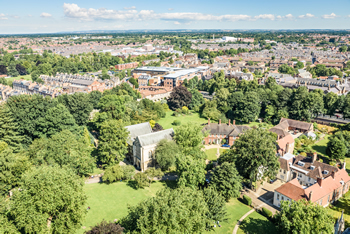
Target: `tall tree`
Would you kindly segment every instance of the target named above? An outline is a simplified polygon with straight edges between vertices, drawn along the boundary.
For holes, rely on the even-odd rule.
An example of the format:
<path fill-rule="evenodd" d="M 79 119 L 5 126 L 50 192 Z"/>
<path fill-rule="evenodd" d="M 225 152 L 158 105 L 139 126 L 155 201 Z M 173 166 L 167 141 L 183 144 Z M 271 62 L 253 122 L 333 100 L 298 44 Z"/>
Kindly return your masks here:
<path fill-rule="evenodd" d="M 170 95 L 169 99 L 168 100 L 168 104 L 170 109 L 175 110 L 184 106 L 189 106 L 189 103 L 190 105 L 192 99 L 192 95 L 187 89 L 185 86 L 177 86 L 179 87 L 175 87 Z"/>
<path fill-rule="evenodd" d="M 194 155 L 201 156 L 198 158 L 204 158 L 204 154 L 197 154 L 197 152 L 201 152 L 202 147 L 203 149 L 202 141 L 203 143 L 203 138 L 204 136 L 202 132 L 202 127 L 199 125 L 194 124 L 190 123 L 188 123 L 181 126 L 175 130 L 175 134 L 174 139 L 178 145 L 182 148 L 183 153 L 186 155 Z"/>
<path fill-rule="evenodd" d="M 20 135 L 18 129 L 18 125 L 15 121 L 10 110 L 7 106 L 1 104 L 0 109 L 0 139 L 8 144 L 14 151 L 18 151 L 22 148 L 21 145 L 24 139 L 24 137 Z"/>
<path fill-rule="evenodd" d="M 200 191 L 187 188 L 178 188 L 176 189 L 165 189 L 158 192 L 156 197 L 150 198 L 129 209 L 128 215 L 121 220 L 121 225 L 128 231 L 132 233 L 203 233 L 206 229 L 210 221 L 207 217 L 208 208 L 201 192 Z"/>
<path fill-rule="evenodd" d="M 27 171 L 22 178 L 23 181 L 20 186 L 21 190 L 15 191 L 12 199 L 10 213 L 13 218 L 15 226 L 24 233 L 74 233 L 81 225 L 85 215 L 86 209 L 85 205 L 87 198 L 83 189 L 84 181 L 76 176 L 72 171 L 56 167 L 43 166 Z"/>
<path fill-rule="evenodd" d="M 327 144 L 326 152 L 331 159 L 337 159 L 335 160 L 343 159 L 345 158 L 345 154 L 346 156 L 348 150 L 344 142 L 344 138 L 340 139 L 336 136 L 331 136 Z"/>
<path fill-rule="evenodd" d="M 276 148 L 275 142 L 277 138 L 275 134 L 265 129 L 259 128 L 248 130 L 235 141 L 235 147 L 229 150 L 229 152 L 224 155 L 225 161 L 234 162 L 238 171 L 242 177 L 247 179 L 251 182 L 255 182 L 263 179 L 268 176 L 269 177 L 274 177 L 279 169 L 279 163 L 277 158 L 275 154 Z M 220 160 L 221 162 L 224 160 Z"/>
<path fill-rule="evenodd" d="M 205 163 L 203 159 L 194 159 L 193 157 L 189 156 L 180 155 L 177 159 L 176 165 L 177 167 L 177 173 L 179 177 L 178 182 L 179 185 L 193 188 L 197 188 L 199 184 L 204 184 L 205 180 Z"/>
<path fill-rule="evenodd" d="M 48 109 L 45 116 L 38 119 L 38 130 L 40 135 L 43 136 L 49 137 L 55 134 L 64 130 L 76 131 L 77 127 L 77 126 L 73 117 L 69 112 L 66 107 L 62 104 L 59 104 L 55 107 L 51 107 L 53 108 Z"/>
<path fill-rule="evenodd" d="M 290 202 L 285 201 L 281 203 L 281 210 L 276 214 L 274 218 L 276 222 L 278 231 L 283 234 L 306 233 L 314 234 L 323 233 L 328 233 L 330 234 L 334 232 L 334 220 L 330 214 L 329 214 L 327 209 L 319 205 L 315 205 L 307 202 L 303 200 L 296 201 Z"/>
<path fill-rule="evenodd" d="M 115 95 L 106 95 L 101 98 L 99 103 L 99 107 L 102 112 L 106 112 L 109 116 L 110 118 L 117 119 L 122 119 L 122 118 L 125 113 L 125 100 L 123 97 Z"/>
<path fill-rule="evenodd" d="M 332 115 L 334 114 L 336 109 L 337 109 L 337 105 L 338 95 L 332 92 L 328 92 L 324 97 L 324 106 L 326 110 L 328 115 Z"/>
<path fill-rule="evenodd" d="M 209 188 L 205 188 L 203 191 L 204 198 L 207 204 L 209 212 L 208 213 L 207 217 L 212 221 L 215 223 L 218 221 L 223 221 L 227 220 L 227 212 L 225 198 L 217 191 L 214 188 L 210 187 Z"/>
<path fill-rule="evenodd" d="M 241 186 L 242 179 L 233 163 L 224 162 L 223 164 L 215 168 L 214 171 L 211 181 L 212 186 L 228 201 L 230 198 L 239 196 L 242 185 Z"/>
<path fill-rule="evenodd" d="M 41 165 L 58 165 L 62 167 L 67 167 L 73 170 L 77 174 L 81 176 L 87 175 L 92 172 L 95 164 L 95 160 L 91 155 L 92 149 L 89 145 L 85 144 L 83 138 L 77 140 L 77 136 L 68 130 L 65 130 L 54 135 L 50 138 L 42 138 L 34 140 L 32 145 L 28 148 L 27 154 L 30 158 L 34 165 L 38 166 Z"/>
<path fill-rule="evenodd" d="M 60 101 L 65 105 L 71 114 L 74 118 L 76 123 L 81 126 L 82 125 L 86 125 L 87 122 L 89 118 L 91 112 L 93 108 L 89 94 L 83 93 L 75 93 L 72 95 L 67 95 L 67 94 L 59 96 Z"/>
<path fill-rule="evenodd" d="M 107 120 L 101 125 L 99 141 L 98 148 L 98 158 L 103 164 L 112 165 L 124 160 L 125 156 L 127 152 L 127 142 L 128 132 L 124 127 L 121 120 Z"/>
<path fill-rule="evenodd" d="M 157 161 L 157 162 L 162 169 L 165 170 L 169 169 L 171 167 L 175 166 L 177 156 L 181 154 L 181 150 L 175 142 L 164 139 L 157 144 L 157 146 L 155 152 L 155 157 Z"/>

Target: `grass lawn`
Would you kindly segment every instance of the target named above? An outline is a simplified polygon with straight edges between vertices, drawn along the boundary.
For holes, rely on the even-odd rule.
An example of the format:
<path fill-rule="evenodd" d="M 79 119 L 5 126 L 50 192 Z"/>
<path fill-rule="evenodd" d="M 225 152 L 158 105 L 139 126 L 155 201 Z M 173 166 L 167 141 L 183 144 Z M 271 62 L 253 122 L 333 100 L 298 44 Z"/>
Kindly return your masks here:
<path fill-rule="evenodd" d="M 12 82 L 15 80 L 23 79 L 26 80 L 31 80 L 31 75 L 25 75 L 23 76 L 12 77 L 10 78 L 6 78 L 6 81 L 9 82 L 9 81 Z"/>
<path fill-rule="evenodd" d="M 149 197 L 155 196 L 157 191 L 168 186 L 163 182 L 154 182 L 149 188 L 141 189 L 136 190 L 129 186 L 128 186 L 126 182 L 117 182 L 109 185 L 105 184 L 87 184 L 84 188 L 86 193 L 88 197 L 86 207 L 90 207 L 82 226 L 87 228 L 83 229 L 84 228 L 79 229 L 78 233 L 82 233 L 103 220 L 109 221 L 113 221 L 115 219 L 120 219 L 127 215 L 127 204 L 135 205 Z"/>
<path fill-rule="evenodd" d="M 329 140 L 328 139 L 329 135 L 326 135 L 323 139 L 316 143 L 317 144 L 312 145 L 312 149 L 316 151 L 320 154 L 324 156 L 326 156 L 326 152 L 327 144 Z"/>
<path fill-rule="evenodd" d="M 246 213 L 250 210 L 252 209 L 236 199 L 232 198 L 227 204 L 228 221 L 220 223 L 221 227 L 217 227 L 213 229 L 215 230 L 210 232 L 211 233 L 230 234 L 232 234 L 234 228 L 239 219 Z"/>
<path fill-rule="evenodd" d="M 211 161 L 216 161 L 217 159 L 217 154 L 216 156 L 217 150 L 216 148 L 212 148 L 214 149 L 209 149 L 205 151 L 206 155 L 207 155 L 207 159 Z M 219 149 L 220 154 L 224 152 L 226 150 L 224 149 Z"/>
<path fill-rule="evenodd" d="M 173 125 L 172 124 L 174 120 L 178 120 L 182 123 L 181 124 L 180 126 L 184 124 L 189 123 L 200 124 L 207 123 L 208 120 L 200 117 L 199 113 L 192 113 L 192 115 L 184 115 L 177 117 L 173 116 L 173 111 L 170 111 L 166 112 L 166 117 L 159 120 L 156 122 L 159 124 L 165 129 L 174 128 L 174 129 L 178 127 Z"/>
<path fill-rule="evenodd" d="M 249 216 L 245 218 L 239 227 L 238 231 L 236 232 L 239 234 L 247 233 L 252 234 L 266 234 L 264 233 L 273 234 L 278 233 L 275 227 L 272 222 L 270 222 L 267 218 L 260 214 L 256 212 L 252 212 Z"/>

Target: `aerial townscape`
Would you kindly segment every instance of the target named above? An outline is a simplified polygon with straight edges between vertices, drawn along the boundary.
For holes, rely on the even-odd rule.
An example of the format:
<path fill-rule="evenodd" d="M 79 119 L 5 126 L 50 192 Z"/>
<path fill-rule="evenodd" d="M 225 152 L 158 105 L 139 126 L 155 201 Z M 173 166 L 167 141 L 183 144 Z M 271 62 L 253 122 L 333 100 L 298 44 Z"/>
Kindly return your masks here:
<path fill-rule="evenodd" d="M 293 234 L 350 234 L 350 16 L 348 12 L 350 2 L 340 1 L 331 2 L 321 1 L 316 2 L 251 1 L 247 2 L 225 1 L 218 4 L 211 2 L 162 2 L 150 1 L 116 2 L 111 0 L 66 2 L 20 1 L 1 3 L 0 14 L 0 234 L 111 234 L 146 233 Z"/>

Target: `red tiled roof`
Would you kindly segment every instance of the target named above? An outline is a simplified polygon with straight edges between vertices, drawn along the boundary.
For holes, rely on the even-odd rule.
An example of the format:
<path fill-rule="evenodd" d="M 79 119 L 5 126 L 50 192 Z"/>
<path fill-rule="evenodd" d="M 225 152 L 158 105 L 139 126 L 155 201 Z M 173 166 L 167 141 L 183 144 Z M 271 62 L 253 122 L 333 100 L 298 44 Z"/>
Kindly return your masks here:
<path fill-rule="evenodd" d="M 305 198 L 305 192 L 301 185 L 299 183 L 297 179 L 297 177 L 289 182 L 285 184 L 284 184 L 275 190 L 277 192 L 291 199 L 296 200 L 294 201 L 300 200 Z"/>

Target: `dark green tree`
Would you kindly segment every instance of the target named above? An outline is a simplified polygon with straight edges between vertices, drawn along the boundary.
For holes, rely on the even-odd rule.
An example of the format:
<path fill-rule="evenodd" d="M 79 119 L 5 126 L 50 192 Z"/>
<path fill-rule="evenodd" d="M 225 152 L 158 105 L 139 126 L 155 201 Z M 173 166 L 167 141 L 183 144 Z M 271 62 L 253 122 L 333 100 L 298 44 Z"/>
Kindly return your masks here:
<path fill-rule="evenodd" d="M 279 233 L 284 234 L 305 233 L 315 234 L 322 233 L 326 233 L 330 234 L 334 232 L 334 220 L 330 214 L 329 214 L 327 209 L 319 205 L 315 205 L 307 202 L 304 200 L 298 200 L 300 201 L 286 202 L 288 201 L 281 202 L 281 210 L 276 214 L 274 218 L 276 222 Z"/>
<path fill-rule="evenodd" d="M 13 150 L 17 152 L 18 151 L 22 148 L 21 143 L 23 142 L 24 138 L 24 137 L 20 135 L 18 129 L 18 125 L 14 120 L 13 116 L 8 107 L 4 105 L 0 105 L 0 139 L 8 144 Z"/>
<path fill-rule="evenodd" d="M 106 112 L 110 118 L 117 119 L 122 119 L 122 118 L 125 113 L 125 100 L 123 97 L 115 95 L 106 95 L 101 98 L 99 104 L 99 108 L 102 112 Z"/>
<path fill-rule="evenodd" d="M 168 105 L 170 109 L 174 110 L 184 107 L 182 106 L 186 106 L 188 107 L 192 100 L 192 96 L 191 92 L 189 92 L 185 86 L 177 86 L 179 87 L 175 87 L 170 95 L 169 99 L 167 101 Z"/>
<path fill-rule="evenodd" d="M 16 227 L 24 233 L 72 233 L 81 227 L 86 211 L 86 196 L 83 189 L 84 182 L 72 171 L 56 167 L 47 166 L 43 166 L 27 171 L 22 178 L 22 182 L 20 186 L 21 190 L 15 191 L 12 197 L 10 213 Z"/>
<path fill-rule="evenodd" d="M 194 159 L 193 157 L 189 156 L 180 155 L 177 159 L 176 165 L 177 167 L 177 173 L 179 177 L 178 182 L 179 185 L 193 188 L 197 188 L 199 184 L 204 184 L 205 180 L 205 163 L 203 159 Z"/>
<path fill-rule="evenodd" d="M 72 95 L 67 95 L 67 94 L 59 96 L 60 101 L 65 105 L 71 114 L 74 118 L 76 123 L 81 126 L 82 125 L 86 125 L 87 122 L 89 118 L 91 112 L 93 108 L 93 106 L 91 102 L 91 98 L 89 94 L 83 93 L 75 93 Z"/>
<path fill-rule="evenodd" d="M 98 158 L 103 164 L 110 165 L 116 164 L 124 160 L 128 148 L 127 143 L 128 132 L 124 127 L 121 120 L 107 120 L 101 125 L 99 141 L 98 148 Z"/>
<path fill-rule="evenodd" d="M 213 175 L 211 179 L 211 185 L 227 200 L 225 201 L 229 201 L 229 199 L 233 197 L 237 197 L 240 195 L 240 191 L 242 187 L 242 178 L 239 174 L 235 166 L 235 164 L 231 163 L 225 162 L 219 166 L 215 168 Z"/>
<path fill-rule="evenodd" d="M 344 159 L 346 154 L 348 150 L 344 142 L 344 138 L 340 139 L 336 136 L 331 136 L 327 144 L 326 152 L 331 159 L 339 160 L 340 159 Z"/>
<path fill-rule="evenodd" d="M 209 211 L 207 216 L 210 220 L 214 222 L 219 221 L 223 221 L 227 220 L 227 212 L 225 198 L 217 191 L 212 187 L 208 187 L 203 190 L 203 195 Z"/>
<path fill-rule="evenodd" d="M 181 150 L 177 144 L 173 141 L 170 141 L 165 139 L 160 141 L 157 145 L 155 152 L 155 157 L 157 162 L 162 169 L 165 170 L 169 169 L 171 167 L 175 166 L 177 156 L 181 154 Z"/>
<path fill-rule="evenodd" d="M 123 234 L 123 232 L 124 228 L 114 222 L 106 222 L 104 219 L 102 222 L 93 227 L 91 227 L 91 230 L 84 233 L 87 234 Z"/>

